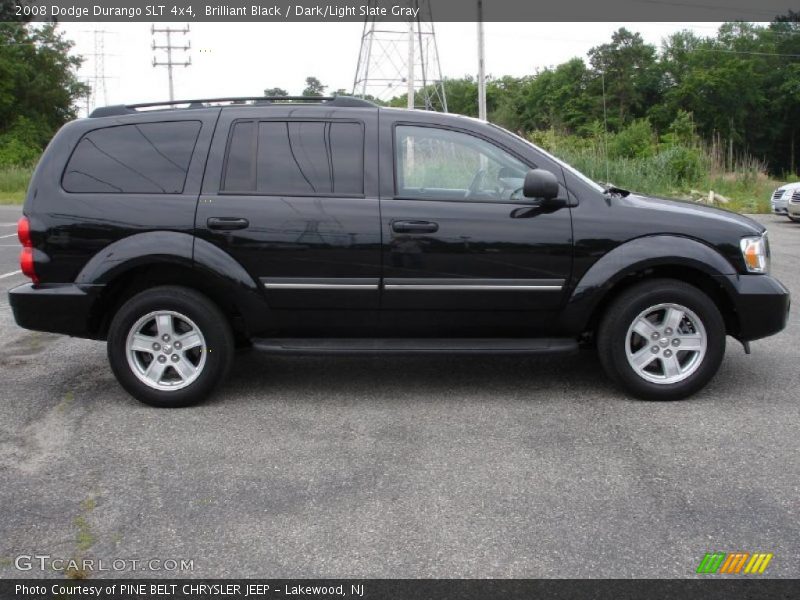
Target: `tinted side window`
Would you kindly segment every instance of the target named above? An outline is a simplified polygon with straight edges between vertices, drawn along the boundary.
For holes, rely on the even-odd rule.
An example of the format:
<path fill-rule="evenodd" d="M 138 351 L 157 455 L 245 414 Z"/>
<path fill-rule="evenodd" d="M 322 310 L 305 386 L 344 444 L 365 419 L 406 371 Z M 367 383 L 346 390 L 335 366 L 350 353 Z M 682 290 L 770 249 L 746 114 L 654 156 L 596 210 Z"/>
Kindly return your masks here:
<path fill-rule="evenodd" d="M 237 122 L 232 129 L 229 144 L 227 159 L 227 167 L 223 187 L 228 190 L 235 191 L 249 191 L 255 188 L 255 169 L 256 139 L 255 134 L 257 122 Z"/>
<path fill-rule="evenodd" d="M 270 195 L 363 195 L 363 168 L 364 139 L 362 126 L 358 123 L 306 121 L 263 121 L 255 128 L 253 122 L 239 122 L 234 125 L 229 144 L 223 189 L 232 192 L 247 192 Z"/>
<path fill-rule="evenodd" d="M 112 193 L 173 194 L 182 192 L 192 154 L 201 126 L 199 121 L 145 123 L 109 127 L 92 131 L 82 137 L 69 160 L 62 179 L 62 186 L 67 192 L 84 193 Z"/>
<path fill-rule="evenodd" d="M 479 201 L 506 201 L 520 198 L 525 175 L 528 169 L 523 163 L 507 152 L 491 143 L 475 136 L 461 132 L 431 127 L 401 125 L 396 127 L 395 138 L 396 192 L 398 196 L 404 197 L 436 200 L 441 199 L 459 199 Z"/>

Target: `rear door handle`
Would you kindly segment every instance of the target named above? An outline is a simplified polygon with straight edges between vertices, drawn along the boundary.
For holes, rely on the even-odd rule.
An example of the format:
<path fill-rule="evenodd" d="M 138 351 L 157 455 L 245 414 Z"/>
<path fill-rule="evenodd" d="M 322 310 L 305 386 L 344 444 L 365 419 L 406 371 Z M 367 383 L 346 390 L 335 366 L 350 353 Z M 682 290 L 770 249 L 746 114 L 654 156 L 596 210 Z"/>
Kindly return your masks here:
<path fill-rule="evenodd" d="M 392 221 L 392 230 L 397 233 L 433 233 L 438 231 L 439 227 L 438 223 L 427 221 L 403 220 Z"/>
<path fill-rule="evenodd" d="M 207 225 L 209 229 L 216 230 L 222 230 L 226 231 L 244 229 L 249 226 L 249 222 L 246 218 L 226 217 L 212 217 L 207 219 Z"/>

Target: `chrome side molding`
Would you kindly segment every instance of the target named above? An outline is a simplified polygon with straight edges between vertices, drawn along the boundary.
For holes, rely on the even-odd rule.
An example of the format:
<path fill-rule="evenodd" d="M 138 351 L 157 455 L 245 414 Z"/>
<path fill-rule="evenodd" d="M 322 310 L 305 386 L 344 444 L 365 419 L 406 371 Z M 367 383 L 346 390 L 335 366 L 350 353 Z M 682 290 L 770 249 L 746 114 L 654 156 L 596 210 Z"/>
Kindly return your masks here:
<path fill-rule="evenodd" d="M 383 288 L 388 291 L 559 291 L 563 289 L 564 279 L 474 279 L 452 278 L 388 278 L 383 281 Z M 377 278 L 261 278 L 261 282 L 267 290 L 378 290 L 381 286 L 381 280 Z"/>

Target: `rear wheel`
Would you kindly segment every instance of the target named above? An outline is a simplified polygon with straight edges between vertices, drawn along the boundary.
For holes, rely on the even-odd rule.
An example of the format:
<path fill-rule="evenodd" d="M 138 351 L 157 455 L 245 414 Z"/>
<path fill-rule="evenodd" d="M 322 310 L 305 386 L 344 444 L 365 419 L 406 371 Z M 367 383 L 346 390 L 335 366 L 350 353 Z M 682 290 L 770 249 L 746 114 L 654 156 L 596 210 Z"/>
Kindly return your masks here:
<path fill-rule="evenodd" d="M 113 372 L 124 389 L 142 402 L 159 407 L 177 407 L 190 405 L 205 398 L 227 374 L 231 363 L 234 343 L 232 334 L 226 318 L 208 298 L 191 289 L 174 286 L 162 286 L 145 291 L 128 300 L 119 310 L 112 321 L 109 332 L 107 350 Z"/>
<path fill-rule="evenodd" d="M 724 356 L 726 331 L 724 321 L 713 301 L 699 289 L 679 281 L 663 279 L 642 282 L 627 290 L 611 304 L 603 318 L 598 333 L 598 349 L 602 365 L 610 377 L 637 397 L 654 400 L 671 400 L 684 398 L 703 388 L 715 375 Z"/>

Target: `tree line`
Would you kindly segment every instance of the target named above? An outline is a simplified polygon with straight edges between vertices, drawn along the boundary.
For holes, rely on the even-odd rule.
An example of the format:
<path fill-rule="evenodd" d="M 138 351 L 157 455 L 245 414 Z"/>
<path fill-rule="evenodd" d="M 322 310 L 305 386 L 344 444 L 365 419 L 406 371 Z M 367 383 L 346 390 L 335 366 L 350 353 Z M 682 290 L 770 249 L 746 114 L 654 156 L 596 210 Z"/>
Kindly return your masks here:
<path fill-rule="evenodd" d="M 550 129 L 558 135 L 596 138 L 599 132 L 622 132 L 636 127 L 651 129 L 655 140 L 687 124 L 707 145 L 712 146 L 731 167 L 739 157 L 750 155 L 765 163 L 772 173 L 797 173 L 800 117 L 800 13 L 792 13 L 767 25 L 737 22 L 723 24 L 713 36 L 701 36 L 686 30 L 669 35 L 659 47 L 645 42 L 640 34 L 621 27 L 608 42 L 590 49 L 586 62 L 579 57 L 521 78 L 508 76 L 490 78 L 487 84 L 487 112 L 490 121 L 523 134 Z M 477 82 L 472 76 L 444 81 L 449 111 L 477 117 Z M 388 104 L 404 107 L 406 97 L 395 98 Z"/>

